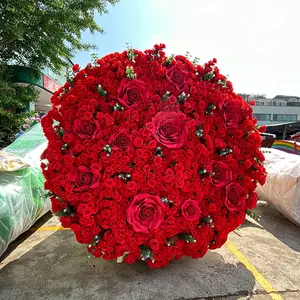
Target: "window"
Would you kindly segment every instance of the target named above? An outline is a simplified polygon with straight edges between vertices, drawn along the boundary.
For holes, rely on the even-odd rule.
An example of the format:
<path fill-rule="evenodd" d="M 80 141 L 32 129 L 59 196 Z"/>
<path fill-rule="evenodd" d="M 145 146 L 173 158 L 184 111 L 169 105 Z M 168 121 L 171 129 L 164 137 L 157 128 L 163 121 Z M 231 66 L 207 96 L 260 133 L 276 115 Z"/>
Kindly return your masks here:
<path fill-rule="evenodd" d="M 300 102 L 289 102 L 288 101 L 287 106 L 295 106 L 299 107 L 300 106 Z"/>
<path fill-rule="evenodd" d="M 297 121 L 297 115 L 291 114 L 274 114 L 273 116 L 273 120 L 276 121 Z"/>
<path fill-rule="evenodd" d="M 264 106 L 264 102 L 260 101 L 255 101 L 255 105 L 258 106 Z"/>
<path fill-rule="evenodd" d="M 253 114 L 254 117 L 259 121 L 270 121 L 271 119 L 271 114 Z"/>

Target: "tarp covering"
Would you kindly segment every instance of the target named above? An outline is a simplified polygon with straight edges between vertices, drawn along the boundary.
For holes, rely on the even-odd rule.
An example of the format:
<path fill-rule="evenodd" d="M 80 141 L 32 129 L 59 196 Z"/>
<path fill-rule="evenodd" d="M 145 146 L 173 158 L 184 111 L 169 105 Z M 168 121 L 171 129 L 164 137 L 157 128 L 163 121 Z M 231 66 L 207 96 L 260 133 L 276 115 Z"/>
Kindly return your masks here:
<path fill-rule="evenodd" d="M 278 139 L 287 139 L 291 136 L 298 132 L 300 132 L 300 121 L 296 122 L 290 122 L 278 124 L 271 124 L 267 125 L 266 133 L 268 133 L 275 134 Z"/>
<path fill-rule="evenodd" d="M 11 242 L 17 238 L 21 234 L 27 230 L 43 215 L 50 209 L 50 203 L 49 199 L 45 197 L 44 180 L 40 167 L 40 156 L 42 152 L 46 147 L 47 143 L 42 131 L 40 124 L 37 124 L 19 138 L 12 144 L 0 152 L 0 257 Z"/>
<path fill-rule="evenodd" d="M 266 184 L 263 186 L 258 185 L 257 192 L 261 200 L 264 200 L 273 205 L 291 221 L 300 226 L 300 156 L 288 153 L 272 148 L 262 148 L 266 159 L 265 161 L 265 165 L 267 172 L 267 177 Z"/>

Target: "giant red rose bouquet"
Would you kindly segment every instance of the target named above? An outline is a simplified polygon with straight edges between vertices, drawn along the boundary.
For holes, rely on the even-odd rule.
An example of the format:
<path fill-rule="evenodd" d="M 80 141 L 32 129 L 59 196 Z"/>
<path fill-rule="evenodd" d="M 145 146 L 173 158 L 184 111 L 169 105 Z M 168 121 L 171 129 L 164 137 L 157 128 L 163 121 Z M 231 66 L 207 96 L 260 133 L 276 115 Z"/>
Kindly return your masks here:
<path fill-rule="evenodd" d="M 242 98 L 234 93 L 230 82 L 219 72 L 215 59 L 202 66 L 194 64 L 181 55 L 168 57 L 163 53 L 164 45 L 155 45 L 154 49 L 142 52 L 131 49 L 122 53 L 113 53 L 81 69 L 76 64 L 73 69 L 74 78 L 57 91 L 51 99 L 54 108 L 42 119 L 43 131 L 50 142 L 42 157 L 42 169 L 46 179 L 45 188 L 51 192 L 53 212 L 58 214 L 63 227 L 67 227 L 74 231 L 77 241 L 88 245 L 88 251 L 96 257 L 111 260 L 122 257 L 129 264 L 141 259 L 146 261 L 149 266 L 156 268 L 166 266 L 173 258 L 178 259 L 185 255 L 195 258 L 201 257 L 210 249 L 222 247 L 229 233 L 243 223 L 246 211 L 255 207 L 257 199 L 255 191 L 257 183 L 264 184 L 266 171 L 262 165 L 264 158 L 259 148 L 261 142 L 259 130 L 252 116 L 252 109 Z"/>

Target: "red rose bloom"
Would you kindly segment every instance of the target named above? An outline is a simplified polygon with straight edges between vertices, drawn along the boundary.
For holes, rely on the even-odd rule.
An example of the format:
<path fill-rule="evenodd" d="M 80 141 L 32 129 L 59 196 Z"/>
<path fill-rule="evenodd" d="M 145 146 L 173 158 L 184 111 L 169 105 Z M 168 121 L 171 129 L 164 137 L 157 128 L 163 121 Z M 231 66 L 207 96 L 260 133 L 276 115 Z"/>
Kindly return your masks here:
<path fill-rule="evenodd" d="M 73 72 L 78 72 L 80 68 L 79 65 L 80 64 L 74 64 L 72 68 Z"/>
<path fill-rule="evenodd" d="M 225 100 L 222 106 L 224 120 L 228 127 L 231 128 L 238 127 L 242 120 L 242 116 L 241 103 L 237 101 L 227 100 Z"/>
<path fill-rule="evenodd" d="M 132 264 L 136 261 L 136 257 L 133 253 L 129 253 L 129 254 L 125 256 L 124 261 L 128 264 Z"/>
<path fill-rule="evenodd" d="M 124 130 L 120 130 L 110 137 L 109 143 L 116 149 L 119 149 L 124 151 L 128 149 L 132 143 L 132 137 L 129 132 L 130 131 Z"/>
<path fill-rule="evenodd" d="M 199 207 L 198 202 L 194 200 L 188 199 L 183 204 L 181 208 L 182 212 L 182 214 L 186 220 L 191 221 L 198 220 L 200 216 L 201 212 L 200 208 Z"/>
<path fill-rule="evenodd" d="M 254 192 L 251 194 L 250 195 L 247 201 L 247 209 L 249 209 L 250 210 L 255 208 L 257 204 L 258 196 L 256 192 Z"/>
<path fill-rule="evenodd" d="M 188 129 L 184 121 L 182 120 L 184 115 L 180 113 L 172 112 L 158 112 L 152 119 L 152 123 L 147 123 L 147 127 L 150 131 L 155 139 L 157 141 L 168 148 L 179 148 L 185 143 L 188 132 Z"/>
<path fill-rule="evenodd" d="M 79 119 L 75 120 L 73 128 L 74 133 L 76 133 L 79 137 L 87 139 L 94 139 L 99 137 L 101 131 L 100 126 L 97 120 L 92 120 L 94 119 L 84 117 L 84 118 Z"/>
<path fill-rule="evenodd" d="M 258 130 L 259 132 L 264 133 L 266 131 L 267 127 L 265 126 L 260 126 Z"/>
<path fill-rule="evenodd" d="M 62 225 L 62 227 L 66 228 L 70 227 L 72 223 L 72 219 L 68 216 L 64 216 L 60 218 L 60 221 Z"/>
<path fill-rule="evenodd" d="M 84 218 L 88 218 L 92 215 L 97 213 L 98 211 L 98 207 L 91 201 L 90 201 L 86 203 L 80 203 L 77 209 L 77 210 Z"/>
<path fill-rule="evenodd" d="M 118 90 L 118 98 L 121 104 L 126 108 L 133 108 L 137 107 L 139 103 L 146 101 L 148 97 L 148 93 L 146 83 L 140 80 L 136 79 L 132 79 L 124 78 L 120 83 Z"/>
<path fill-rule="evenodd" d="M 217 187 L 223 187 L 229 182 L 232 180 L 232 172 L 230 168 L 224 163 L 220 161 L 213 161 L 212 163 L 212 167 L 211 180 L 213 184 Z"/>
<path fill-rule="evenodd" d="M 175 65 L 168 70 L 166 74 L 167 79 L 174 84 L 179 91 L 182 91 L 186 86 L 188 78 L 188 73 L 182 70 L 183 69 Z"/>
<path fill-rule="evenodd" d="M 140 194 L 135 196 L 130 206 L 127 210 L 127 219 L 128 223 L 132 225 L 135 232 L 148 233 L 158 228 L 164 218 L 165 209 L 165 205 L 164 205 L 159 197 L 147 194 Z"/>
<path fill-rule="evenodd" d="M 226 191 L 225 204 L 229 211 L 240 211 L 245 209 L 246 199 L 246 195 L 245 188 L 237 183 L 230 183 L 230 184 L 226 186 Z"/>
<path fill-rule="evenodd" d="M 100 175 L 99 172 L 88 168 L 84 166 L 79 166 L 77 172 L 73 179 L 74 186 L 75 186 L 74 190 L 77 191 L 82 191 L 84 190 L 96 188 L 99 184 L 100 179 Z"/>
<path fill-rule="evenodd" d="M 138 137 L 136 137 L 133 142 L 134 146 L 138 148 L 143 146 L 143 139 L 142 139 Z"/>
<path fill-rule="evenodd" d="M 73 135 L 71 134 L 64 134 L 63 137 L 63 141 L 68 144 L 72 142 L 73 138 Z"/>
<path fill-rule="evenodd" d="M 155 239 L 151 239 L 149 242 L 149 245 L 153 251 L 158 251 L 160 247 L 159 241 L 158 240 L 154 238 Z"/>

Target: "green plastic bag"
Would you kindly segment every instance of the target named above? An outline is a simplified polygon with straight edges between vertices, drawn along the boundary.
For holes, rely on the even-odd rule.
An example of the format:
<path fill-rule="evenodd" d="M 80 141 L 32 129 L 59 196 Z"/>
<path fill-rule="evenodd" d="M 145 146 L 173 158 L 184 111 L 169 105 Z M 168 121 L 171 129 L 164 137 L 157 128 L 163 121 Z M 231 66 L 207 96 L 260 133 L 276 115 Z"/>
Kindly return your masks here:
<path fill-rule="evenodd" d="M 17 238 L 21 234 L 27 230 L 44 214 L 50 209 L 50 200 L 45 197 L 44 180 L 39 164 L 39 158 L 42 152 L 46 147 L 46 140 L 43 134 L 40 124 L 37 124 L 13 143 L 3 150 L 8 153 L 17 155 L 28 163 L 30 167 L 23 168 L 12 172 L 0 172 L 0 257 L 11 242 Z"/>

